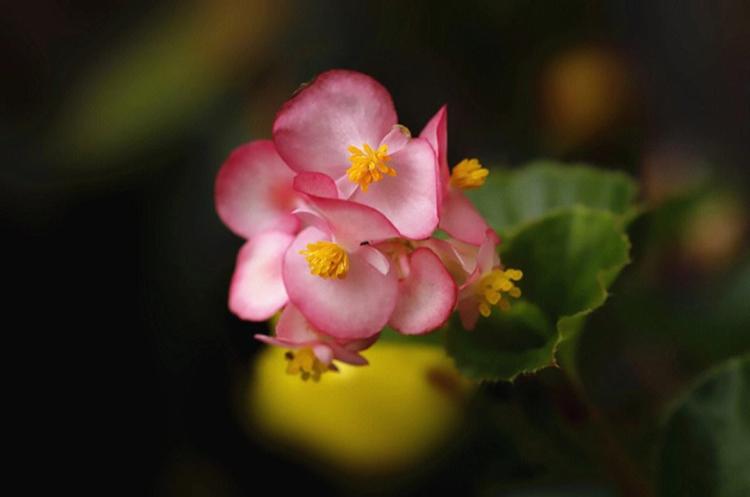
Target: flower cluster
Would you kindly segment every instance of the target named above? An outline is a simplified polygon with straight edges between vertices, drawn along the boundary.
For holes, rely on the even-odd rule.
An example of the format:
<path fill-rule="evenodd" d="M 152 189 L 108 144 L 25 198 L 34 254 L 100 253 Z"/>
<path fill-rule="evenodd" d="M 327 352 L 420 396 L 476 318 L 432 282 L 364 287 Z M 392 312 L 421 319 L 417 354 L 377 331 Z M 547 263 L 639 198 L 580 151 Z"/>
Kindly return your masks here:
<path fill-rule="evenodd" d="M 357 365 L 368 363 L 359 353 L 373 344 L 386 325 L 405 335 L 420 335 L 439 329 L 456 309 L 465 328 L 471 330 L 480 315 L 489 316 L 492 307 L 507 308 L 510 297 L 521 296 L 515 283 L 522 277 L 521 271 L 502 268 L 496 249 L 499 239 L 462 191 L 482 186 L 489 172 L 475 159 L 463 160 L 450 171 L 447 160 L 447 111 L 444 105 L 416 138 L 398 120 L 392 100 L 386 89 L 367 75 L 345 70 L 334 70 L 321 74 L 286 103 L 278 113 L 273 126 L 273 140 L 257 140 L 236 148 L 220 169 L 215 188 L 217 214 L 232 231 L 248 240 L 240 250 L 230 288 L 229 308 L 242 319 L 261 322 L 281 311 L 274 336 L 256 335 L 263 342 L 288 348 L 288 372 L 316 379 L 325 371 L 335 370 L 334 360 Z M 438 228 L 449 237 L 433 237 Z"/>

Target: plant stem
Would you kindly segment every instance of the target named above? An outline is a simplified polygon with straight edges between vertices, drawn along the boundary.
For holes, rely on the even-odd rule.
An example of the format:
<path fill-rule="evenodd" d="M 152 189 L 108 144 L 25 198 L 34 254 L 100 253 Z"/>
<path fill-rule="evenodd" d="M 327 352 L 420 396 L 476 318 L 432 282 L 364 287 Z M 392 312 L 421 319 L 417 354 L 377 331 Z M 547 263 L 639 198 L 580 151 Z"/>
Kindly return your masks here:
<path fill-rule="evenodd" d="M 590 399 L 586 393 L 581 382 L 571 377 L 565 371 L 563 375 L 571 389 L 575 394 L 577 399 L 584 408 L 593 428 L 595 437 L 598 442 L 592 449 L 598 453 L 600 461 L 604 469 L 617 484 L 625 497 L 656 497 L 653 484 L 643 473 L 642 469 L 635 463 L 614 433 L 605 417 L 600 410 Z"/>

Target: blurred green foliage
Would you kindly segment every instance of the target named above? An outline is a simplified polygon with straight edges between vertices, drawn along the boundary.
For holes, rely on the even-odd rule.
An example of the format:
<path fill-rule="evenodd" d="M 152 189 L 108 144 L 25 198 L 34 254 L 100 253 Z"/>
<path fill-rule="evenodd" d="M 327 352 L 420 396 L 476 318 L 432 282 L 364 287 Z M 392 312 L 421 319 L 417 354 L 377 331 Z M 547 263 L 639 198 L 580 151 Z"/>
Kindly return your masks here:
<path fill-rule="evenodd" d="M 494 171 L 485 190 L 471 192 L 472 198 L 504 238 L 500 251 L 504 265 L 524 269 L 523 298 L 507 315 L 496 312 L 473 332 L 465 332 L 457 322 L 446 332 L 448 349 L 465 375 L 484 380 L 516 380 L 501 398 L 485 389 L 492 413 L 486 423 L 497 438 L 509 440 L 519 452 L 511 460 L 529 474 L 522 476 L 500 472 L 489 478 L 489 488 L 515 495 L 566 495 L 561 482 L 575 482 L 576 491 L 608 494 L 613 487 L 624 495 L 746 495 L 750 410 L 747 405 L 747 365 L 740 374 L 737 357 L 750 352 L 750 258 L 740 244 L 746 219 L 735 207 L 741 190 L 714 182 L 703 182 L 700 187 L 678 192 L 658 203 L 636 204 L 636 186 L 626 175 L 584 167 L 545 162 L 512 171 Z M 703 394 L 689 409 L 683 406 L 667 425 L 665 447 L 659 451 L 664 413 L 698 374 L 729 359 L 736 367 L 718 380 L 712 394 Z M 718 241 L 702 248 L 703 241 L 709 234 L 715 228 Z M 620 281 L 613 281 L 632 257 L 634 263 L 626 268 Z M 705 215 L 716 212 L 718 216 L 706 226 Z"/>
<path fill-rule="evenodd" d="M 665 497 L 743 497 L 750 494 L 750 473 L 747 469 L 750 454 L 750 356 L 729 361 L 705 374 L 677 405 L 666 425 L 663 445 L 660 456 L 660 492 Z"/>
<path fill-rule="evenodd" d="M 231 86 L 241 72 L 243 79 L 260 69 L 288 14 L 286 2 L 225 0 L 211 1 L 200 0 L 186 5 L 185 9 L 163 9 L 158 11 L 125 42 L 113 48 L 108 56 L 90 68 L 68 95 L 58 121 L 53 124 L 46 150 L 65 165 L 80 167 L 92 174 L 108 173 L 104 168 L 109 164 L 115 165 L 145 150 L 159 150 L 164 142 L 177 139 L 191 123 L 201 118 Z M 126 162 L 128 169 L 133 169 L 133 162 Z"/>

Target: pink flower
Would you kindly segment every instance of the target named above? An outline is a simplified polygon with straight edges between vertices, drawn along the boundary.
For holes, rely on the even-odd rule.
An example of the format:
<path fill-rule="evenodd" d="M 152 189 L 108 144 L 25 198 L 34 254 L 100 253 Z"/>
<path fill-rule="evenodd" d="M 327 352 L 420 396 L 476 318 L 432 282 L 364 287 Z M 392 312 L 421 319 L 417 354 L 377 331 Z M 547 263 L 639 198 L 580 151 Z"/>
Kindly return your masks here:
<path fill-rule="evenodd" d="M 294 172 L 286 165 L 276 152 L 273 142 L 266 140 L 259 140 L 240 146 L 232 152 L 219 171 L 215 185 L 215 199 L 217 212 L 224 223 L 235 233 L 249 240 L 240 250 L 229 291 L 229 307 L 239 318 L 256 321 L 266 320 L 279 310 L 288 300 L 281 273 L 283 256 L 299 228 L 300 222 L 291 212 L 303 204 L 303 197 L 293 189 Z"/>
<path fill-rule="evenodd" d="M 272 337 L 256 333 L 255 338 L 265 343 L 294 350 L 287 355 L 289 361 L 287 372 L 291 374 L 300 374 L 305 380 L 311 377 L 317 381 L 322 373 L 331 370 L 337 370 L 332 360 L 338 360 L 342 362 L 354 365 L 367 365 L 367 360 L 358 353 L 371 346 L 376 340 L 377 336 L 362 340 L 338 340 L 321 333 L 312 326 L 295 306 L 290 304 L 284 309 L 276 326 L 276 336 Z"/>
<path fill-rule="evenodd" d="M 473 264 L 469 262 L 467 269 L 473 267 L 470 274 L 464 283 L 460 287 L 457 307 L 463 327 L 468 330 L 473 330 L 480 315 L 488 318 L 494 305 L 505 311 L 511 306 L 508 297 L 519 298 L 522 292 L 514 283 L 523 277 L 522 271 L 515 269 L 503 269 L 497 251 L 496 246 L 499 240 L 492 230 L 488 230 L 482 243 L 478 249 Z"/>
<path fill-rule="evenodd" d="M 344 340 L 368 338 L 379 333 L 388 321 L 396 305 L 398 290 L 398 279 L 387 257 L 374 247 L 377 243 L 399 237 L 398 231 L 382 214 L 370 207 L 350 201 L 318 196 L 313 193 L 330 193 L 336 188 L 331 179 L 321 175 L 299 175 L 295 181 L 295 186 L 306 193 L 310 208 L 297 210 L 296 214 L 308 226 L 295 237 L 285 255 L 283 265 L 283 280 L 290 300 L 316 329 L 332 337 Z"/>
<path fill-rule="evenodd" d="M 484 239 L 485 233 L 489 227 L 484 219 L 466 196 L 462 193 L 463 189 L 475 188 L 483 184 L 489 171 L 482 167 L 476 159 L 465 159 L 455 166 L 452 173 L 449 169 L 447 159 L 447 107 L 443 106 L 427 124 L 419 136 L 424 138 L 431 144 L 437 156 L 438 178 L 439 183 L 438 190 L 439 212 L 440 216 L 439 227 L 453 237 L 461 241 L 478 246 Z"/>
<path fill-rule="evenodd" d="M 322 74 L 284 105 L 278 114 L 273 127 L 274 142 L 280 155 L 293 171 L 318 173 L 329 176 L 335 183 L 338 197 L 372 207 L 384 215 L 404 237 L 418 239 L 430 237 L 438 222 L 436 159 L 432 148 L 426 140 L 419 138 L 412 139 L 405 127 L 397 125 L 397 116 L 391 97 L 385 88 L 367 75 L 347 70 L 332 70 Z"/>
<path fill-rule="evenodd" d="M 365 74 L 337 69 L 322 74 L 283 106 L 273 125 L 274 141 L 258 140 L 236 148 L 224 163 L 216 179 L 215 199 L 218 215 L 233 232 L 248 240 L 239 252 L 229 294 L 229 308 L 242 319 L 261 321 L 284 309 L 273 337 L 255 335 L 258 340 L 290 349 L 288 372 L 318 379 L 323 372 L 336 369 L 333 360 L 354 364 L 367 364 L 359 352 L 372 345 L 386 324 L 406 335 L 426 334 L 442 326 L 456 308 L 466 329 L 474 328 L 479 315 L 489 316 L 493 305 L 505 309 L 509 298 L 521 296 L 515 284 L 522 276 L 520 271 L 502 268 L 496 249 L 499 239 L 461 191 L 482 185 L 488 173 L 476 160 L 465 160 L 449 171 L 447 161 L 447 112 L 444 106 L 428 123 L 419 138 L 412 138 L 408 130 L 398 124 L 392 99 L 383 86 Z M 430 237 L 438 225 L 453 237 L 444 241 Z"/>

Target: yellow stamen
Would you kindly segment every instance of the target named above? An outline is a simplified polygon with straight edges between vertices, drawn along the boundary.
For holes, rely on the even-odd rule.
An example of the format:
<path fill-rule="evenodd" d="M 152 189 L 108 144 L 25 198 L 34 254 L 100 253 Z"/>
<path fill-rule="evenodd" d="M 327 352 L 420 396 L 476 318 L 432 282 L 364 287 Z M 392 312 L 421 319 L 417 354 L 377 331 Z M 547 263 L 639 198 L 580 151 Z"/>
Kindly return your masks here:
<path fill-rule="evenodd" d="M 482 166 L 477 159 L 464 159 L 453 168 L 451 175 L 451 185 L 457 188 L 464 189 L 471 189 L 480 187 L 484 184 L 490 171 Z"/>
<path fill-rule="evenodd" d="M 476 288 L 476 294 L 479 301 L 478 308 L 481 315 L 485 317 L 490 316 L 492 306 L 497 306 L 503 311 L 507 311 L 510 307 L 510 303 L 507 297 L 519 298 L 521 295 L 521 289 L 514 285 L 514 281 L 519 281 L 524 276 L 520 270 L 512 269 L 503 270 L 499 268 L 495 268 L 490 272 L 483 276 Z"/>
<path fill-rule="evenodd" d="M 305 256 L 309 266 L 311 274 L 319 276 L 323 278 L 333 278 L 342 279 L 348 274 L 349 268 L 349 257 L 346 251 L 339 245 L 333 242 L 327 241 L 319 241 L 317 242 L 308 244 L 305 250 L 301 250 L 299 253 Z"/>
<path fill-rule="evenodd" d="M 377 182 L 383 179 L 384 175 L 396 176 L 396 171 L 387 164 L 391 158 L 387 153 L 389 148 L 384 144 L 374 151 L 368 144 L 364 144 L 362 150 L 354 146 L 349 146 L 348 150 L 351 154 L 349 159 L 352 165 L 346 171 L 349 180 L 359 185 L 362 191 L 366 192 L 370 184 Z"/>
<path fill-rule="evenodd" d="M 311 348 L 307 347 L 298 350 L 294 353 L 290 351 L 285 354 L 288 361 L 287 369 L 287 373 L 293 375 L 300 374 L 303 380 L 307 381 L 310 377 L 315 381 L 319 380 L 321 375 L 330 369 L 330 365 L 326 365 L 319 360 Z"/>

